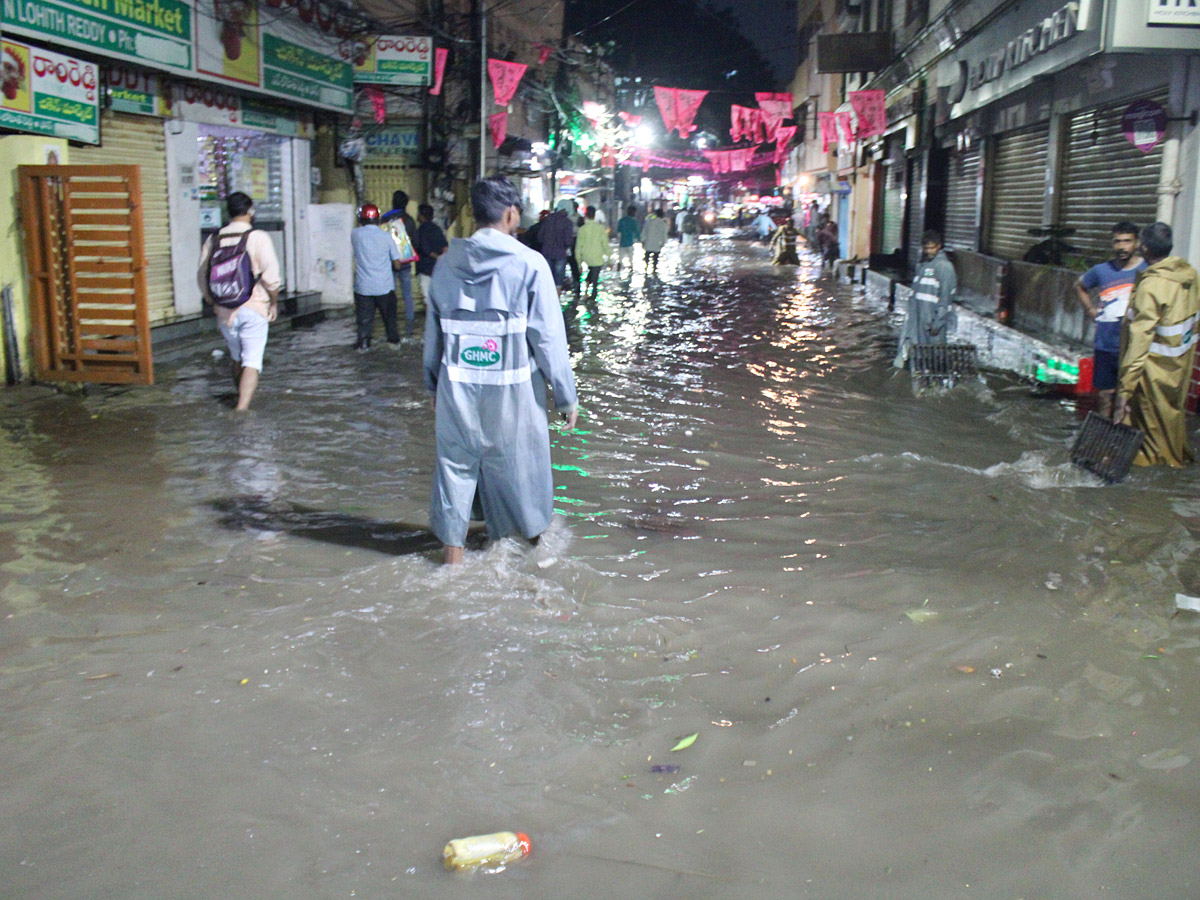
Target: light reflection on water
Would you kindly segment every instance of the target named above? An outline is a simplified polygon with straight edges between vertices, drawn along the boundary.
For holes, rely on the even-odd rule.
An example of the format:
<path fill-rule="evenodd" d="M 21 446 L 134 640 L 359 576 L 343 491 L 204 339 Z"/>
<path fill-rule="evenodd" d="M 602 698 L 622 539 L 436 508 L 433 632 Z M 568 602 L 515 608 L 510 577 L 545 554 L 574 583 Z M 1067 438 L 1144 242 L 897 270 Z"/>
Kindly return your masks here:
<path fill-rule="evenodd" d="M 440 871 L 437 854 L 447 838 L 514 827 L 534 836 L 534 857 L 497 877 L 464 882 L 494 897 L 605 895 L 773 898 L 784 896 L 961 897 L 966 883 L 981 896 L 1145 896 L 1191 896 L 1195 871 L 1170 835 L 1195 824 L 1197 622 L 1172 615 L 1175 592 L 1200 594 L 1200 515 L 1194 472 L 1136 472 L 1127 486 L 1107 489 L 1067 463 L 1073 411 L 1002 377 L 918 398 L 890 364 L 886 312 L 852 287 L 817 281 L 814 268 L 770 269 L 761 249 L 719 238 L 664 256 L 659 277 L 606 275 L 600 297 L 567 310 L 584 414 L 573 433 L 554 425 L 556 521 L 536 549 L 511 539 L 471 550 L 461 570 L 442 569 L 425 526 L 433 438 L 415 344 L 355 355 L 349 319 L 273 335 L 256 411 L 240 418 L 215 401 L 228 376 L 206 347 L 163 370 L 160 388 L 69 397 L 22 390 L 5 397 L 5 571 L 4 842 L 0 860 L 13 896 L 461 896 L 464 881 Z M 701 736 L 684 752 L 669 749 L 692 732 Z"/>

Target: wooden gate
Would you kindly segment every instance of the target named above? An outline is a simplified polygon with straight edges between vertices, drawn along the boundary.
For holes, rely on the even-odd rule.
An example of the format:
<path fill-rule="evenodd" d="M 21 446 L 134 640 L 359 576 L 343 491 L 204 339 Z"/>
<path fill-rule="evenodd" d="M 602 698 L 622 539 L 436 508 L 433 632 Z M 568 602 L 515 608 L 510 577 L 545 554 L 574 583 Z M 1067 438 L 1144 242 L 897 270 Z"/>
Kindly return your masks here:
<path fill-rule="evenodd" d="M 19 166 L 19 186 L 27 265 L 31 278 L 31 305 L 36 379 L 47 381 L 153 384 L 153 371 L 147 306 L 141 194 L 139 166 Z"/>

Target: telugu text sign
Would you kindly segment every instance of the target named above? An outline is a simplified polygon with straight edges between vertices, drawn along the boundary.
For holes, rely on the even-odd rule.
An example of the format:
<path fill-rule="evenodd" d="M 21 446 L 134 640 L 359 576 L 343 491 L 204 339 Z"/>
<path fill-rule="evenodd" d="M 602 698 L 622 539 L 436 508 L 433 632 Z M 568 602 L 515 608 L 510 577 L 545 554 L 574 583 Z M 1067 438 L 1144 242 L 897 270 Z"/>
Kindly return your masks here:
<path fill-rule="evenodd" d="M 179 0 L 3 0 L 0 9 L 4 32 L 39 39 L 45 39 L 90 52 L 178 71 L 190 71 L 192 67 L 192 10 L 190 5 Z"/>
<path fill-rule="evenodd" d="M 13 41 L 0 41 L 0 56 L 2 60 L 3 82 L 0 87 L 0 127 L 93 144 L 99 144 L 99 79 L 97 65 Z"/>
<path fill-rule="evenodd" d="M 429 84 L 431 79 L 433 44 L 431 38 L 422 36 L 381 36 L 366 50 L 361 63 L 355 66 L 353 78 L 355 82 L 400 86 Z"/>

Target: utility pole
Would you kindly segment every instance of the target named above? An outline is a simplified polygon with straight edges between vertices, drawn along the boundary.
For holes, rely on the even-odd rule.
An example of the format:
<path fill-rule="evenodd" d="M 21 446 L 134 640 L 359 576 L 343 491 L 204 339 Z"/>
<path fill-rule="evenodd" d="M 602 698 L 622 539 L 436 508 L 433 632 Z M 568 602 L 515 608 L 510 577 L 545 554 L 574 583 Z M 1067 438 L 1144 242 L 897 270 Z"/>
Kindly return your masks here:
<path fill-rule="evenodd" d="M 485 178 L 486 173 L 486 142 L 488 138 L 488 111 L 489 105 L 487 101 L 488 92 L 487 53 L 487 0 L 478 0 L 479 4 L 480 24 L 480 51 L 481 55 L 480 70 L 480 126 L 479 149 L 479 179 Z"/>

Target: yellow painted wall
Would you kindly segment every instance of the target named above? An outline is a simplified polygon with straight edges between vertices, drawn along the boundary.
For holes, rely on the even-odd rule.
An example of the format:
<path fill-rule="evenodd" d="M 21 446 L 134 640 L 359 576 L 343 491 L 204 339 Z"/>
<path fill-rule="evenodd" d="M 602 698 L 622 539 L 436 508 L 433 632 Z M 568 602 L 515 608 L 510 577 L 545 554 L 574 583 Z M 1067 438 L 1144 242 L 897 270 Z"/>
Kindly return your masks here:
<path fill-rule="evenodd" d="M 31 375 L 33 357 L 30 336 L 30 321 L 28 277 L 24 263 L 23 238 L 19 219 L 17 166 L 24 164 L 41 165 L 46 163 L 48 154 L 52 151 L 57 154 L 59 164 L 67 164 L 69 151 L 66 141 L 54 138 L 22 135 L 0 137 L 0 287 L 12 284 L 13 302 L 20 353 L 21 376 L 26 379 Z M 0 372 L 4 371 L 7 364 L 3 342 L 0 340 Z"/>

